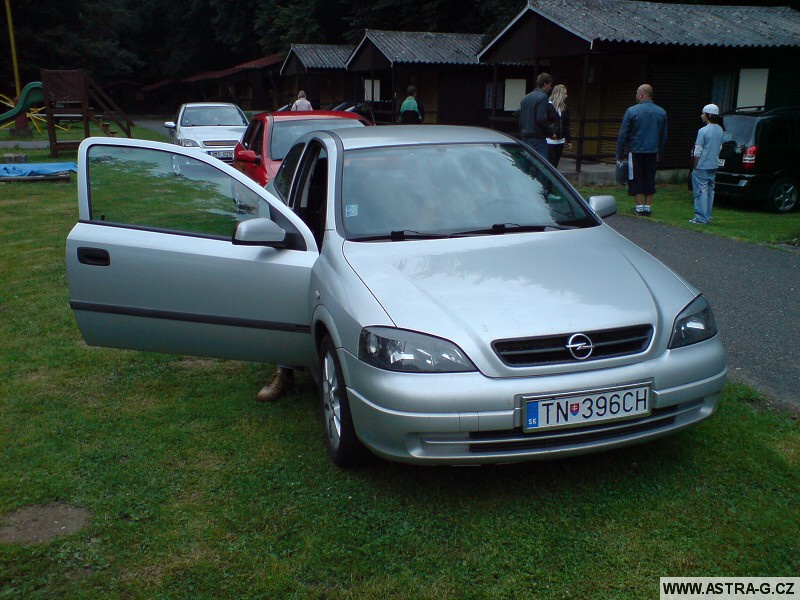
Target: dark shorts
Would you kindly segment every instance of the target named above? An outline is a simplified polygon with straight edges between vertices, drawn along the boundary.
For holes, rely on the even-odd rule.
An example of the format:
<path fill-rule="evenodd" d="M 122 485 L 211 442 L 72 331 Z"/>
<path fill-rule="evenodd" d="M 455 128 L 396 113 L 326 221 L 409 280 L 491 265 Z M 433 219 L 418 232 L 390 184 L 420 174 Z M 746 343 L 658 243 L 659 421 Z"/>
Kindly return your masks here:
<path fill-rule="evenodd" d="M 628 196 L 634 196 L 638 194 L 649 195 L 656 194 L 655 182 L 657 162 L 657 153 L 637 154 L 632 154 L 633 178 L 628 183 Z"/>

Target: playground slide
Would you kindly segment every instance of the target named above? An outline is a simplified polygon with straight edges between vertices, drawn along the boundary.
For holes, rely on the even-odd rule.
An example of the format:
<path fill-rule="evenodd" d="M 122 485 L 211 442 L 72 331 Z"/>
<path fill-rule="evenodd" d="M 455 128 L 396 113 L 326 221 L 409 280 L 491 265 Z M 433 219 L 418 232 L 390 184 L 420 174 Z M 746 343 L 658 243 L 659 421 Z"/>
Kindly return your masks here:
<path fill-rule="evenodd" d="M 0 125 L 1 125 L 16 118 L 20 114 L 26 112 L 30 107 L 43 105 L 44 99 L 41 82 L 31 82 L 24 87 L 20 93 L 19 99 L 16 105 L 9 111 L 0 114 Z"/>

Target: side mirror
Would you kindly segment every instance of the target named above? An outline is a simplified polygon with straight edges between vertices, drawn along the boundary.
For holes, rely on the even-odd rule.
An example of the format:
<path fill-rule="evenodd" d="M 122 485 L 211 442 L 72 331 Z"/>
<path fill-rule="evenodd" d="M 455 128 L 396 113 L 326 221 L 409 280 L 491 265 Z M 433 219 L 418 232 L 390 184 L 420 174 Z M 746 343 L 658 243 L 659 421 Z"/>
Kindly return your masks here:
<path fill-rule="evenodd" d="M 600 196 L 593 196 L 588 199 L 588 204 L 596 214 L 602 218 L 606 218 L 617 213 L 617 206 L 615 198 L 610 195 L 602 195 Z"/>
<path fill-rule="evenodd" d="M 235 159 L 242 162 L 251 163 L 258 165 L 261 159 L 254 151 L 250 150 L 242 150 L 235 153 Z"/>
<path fill-rule="evenodd" d="M 266 218 L 253 218 L 238 223 L 234 232 L 232 242 L 235 245 L 251 245 L 266 246 L 278 248 L 285 247 L 286 237 L 286 232 L 273 221 Z"/>
<path fill-rule="evenodd" d="M 164 123 L 164 127 L 167 129 L 172 130 L 176 129 L 176 125 L 174 122 L 170 121 L 171 122 L 166 122 Z"/>

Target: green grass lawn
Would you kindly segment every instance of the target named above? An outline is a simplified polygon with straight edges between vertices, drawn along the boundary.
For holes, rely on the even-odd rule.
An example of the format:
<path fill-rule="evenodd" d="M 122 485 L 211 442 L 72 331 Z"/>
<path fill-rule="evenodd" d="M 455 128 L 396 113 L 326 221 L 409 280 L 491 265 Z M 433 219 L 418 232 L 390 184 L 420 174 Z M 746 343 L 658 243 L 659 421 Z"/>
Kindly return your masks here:
<path fill-rule="evenodd" d="M 47 126 L 44 122 L 38 123 L 38 129 L 32 120 L 28 127 L 31 133 L 31 138 L 17 138 L 11 137 L 12 124 L 5 127 L 0 127 L 0 142 L 35 141 L 49 142 Z M 84 138 L 83 124 L 79 122 L 69 122 L 57 130 L 56 134 L 59 141 L 80 140 Z M 134 125 L 132 129 L 132 136 L 136 138 L 149 139 L 166 139 L 166 137 L 147 130 L 143 127 Z M 104 136 L 103 130 L 94 123 L 90 121 L 90 134 L 94 136 Z M 124 133 L 112 122 L 109 129 L 118 132 L 118 135 L 124 137 Z M 61 153 L 65 155 L 70 153 Z"/>
<path fill-rule="evenodd" d="M 657 598 L 659 576 L 788 576 L 800 573 L 800 424 L 790 416 L 765 410 L 756 391 L 729 383 L 716 416 L 697 427 L 655 442 L 613 452 L 563 460 L 477 468 L 422 468 L 381 462 L 352 472 L 336 469 L 326 455 L 313 383 L 303 375 L 298 390 L 274 404 L 257 404 L 253 397 L 272 371 L 269 366 L 86 347 L 70 314 L 63 252 L 66 236 L 77 218 L 75 175 L 71 183 L 0 183 L 0 517 L 22 507 L 63 503 L 91 511 L 87 529 L 37 545 L 0 543 L 0 598 L 168 597 L 353 598 Z M 655 201 L 656 220 L 690 211 L 690 202 L 662 186 Z M 741 220 L 766 233 L 776 216 L 746 211 Z M 740 219 L 733 208 L 715 210 L 716 233 L 723 234 L 725 210 L 731 210 L 730 224 Z M 46 151 L 28 152 L 30 161 L 48 160 Z"/>
<path fill-rule="evenodd" d="M 653 200 L 653 220 L 667 224 L 702 231 L 708 234 L 723 236 L 759 243 L 800 245 L 800 209 L 787 214 L 778 214 L 765 212 L 745 202 L 726 199 L 715 201 L 712 224 L 706 225 L 694 225 L 687 222 L 693 217 L 693 203 L 692 194 L 685 184 L 659 184 Z M 607 187 L 587 187 L 580 190 L 585 198 L 591 195 L 610 194 L 616 197 L 618 205 L 618 214 L 629 215 L 635 204 L 623 186 L 609 186 Z"/>

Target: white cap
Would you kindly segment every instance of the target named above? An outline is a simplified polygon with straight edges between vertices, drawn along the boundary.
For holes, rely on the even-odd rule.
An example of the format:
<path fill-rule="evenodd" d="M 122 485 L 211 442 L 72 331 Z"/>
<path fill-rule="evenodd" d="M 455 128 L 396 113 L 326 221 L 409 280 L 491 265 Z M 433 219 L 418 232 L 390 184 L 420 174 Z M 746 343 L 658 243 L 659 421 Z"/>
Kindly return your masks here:
<path fill-rule="evenodd" d="M 718 115 L 719 113 L 719 109 L 717 105 L 713 104 L 709 104 L 705 106 L 704 106 L 702 110 L 702 112 L 707 114 Z"/>

